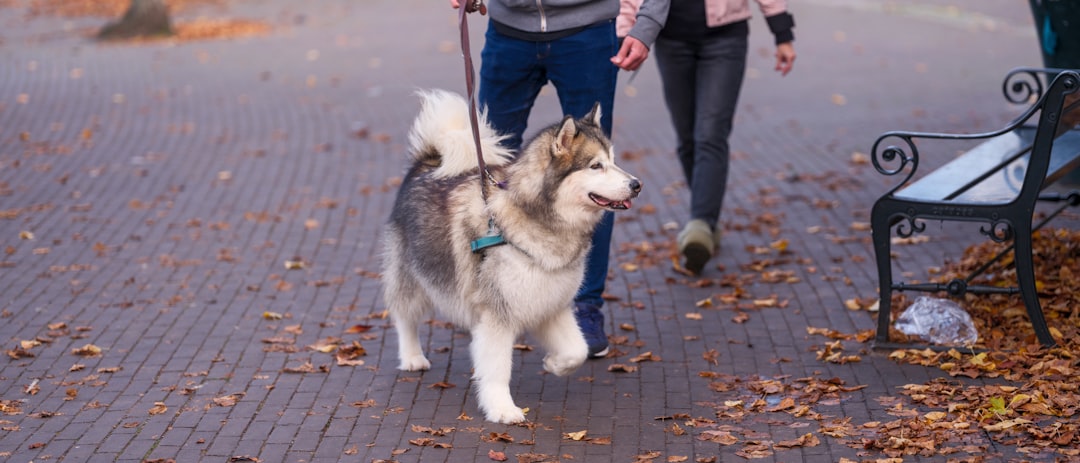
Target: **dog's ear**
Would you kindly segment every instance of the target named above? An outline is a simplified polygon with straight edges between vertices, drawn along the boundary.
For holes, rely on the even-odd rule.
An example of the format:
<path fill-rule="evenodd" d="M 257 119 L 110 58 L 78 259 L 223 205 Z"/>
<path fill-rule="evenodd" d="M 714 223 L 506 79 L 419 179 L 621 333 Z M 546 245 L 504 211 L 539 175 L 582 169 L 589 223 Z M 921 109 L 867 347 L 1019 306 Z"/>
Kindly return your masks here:
<path fill-rule="evenodd" d="M 571 151 L 571 147 L 578 130 L 573 118 L 570 116 L 565 116 L 558 129 L 552 142 L 552 151 L 555 156 L 561 156 L 567 154 Z"/>
<path fill-rule="evenodd" d="M 601 118 L 602 114 L 600 102 L 596 102 L 591 110 L 583 119 L 586 121 L 588 121 L 597 127 L 601 127 Z"/>

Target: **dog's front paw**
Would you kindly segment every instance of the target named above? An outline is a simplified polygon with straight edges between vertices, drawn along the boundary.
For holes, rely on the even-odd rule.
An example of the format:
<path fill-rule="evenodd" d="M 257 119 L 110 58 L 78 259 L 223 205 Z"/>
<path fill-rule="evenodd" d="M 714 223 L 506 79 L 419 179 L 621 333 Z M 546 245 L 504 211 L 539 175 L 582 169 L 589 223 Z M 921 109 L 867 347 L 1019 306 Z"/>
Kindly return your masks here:
<path fill-rule="evenodd" d="M 431 364 L 427 358 L 422 354 L 418 354 L 406 358 L 402 358 L 399 367 L 400 370 L 407 371 L 418 371 L 430 369 Z"/>
<path fill-rule="evenodd" d="M 511 404 L 509 407 L 504 407 L 485 411 L 485 417 L 488 421 L 505 424 L 515 424 L 525 421 L 524 410 Z"/>
<path fill-rule="evenodd" d="M 560 355 L 548 354 L 544 359 L 544 369 L 548 372 L 560 376 L 565 376 L 577 370 L 585 361 L 587 357 L 587 350 L 579 355 Z"/>
<path fill-rule="evenodd" d="M 487 388 L 481 383 L 478 388 L 478 392 L 479 406 L 488 421 L 506 424 L 512 424 L 521 422 L 525 420 L 524 411 L 516 405 L 511 397 L 507 388 Z"/>

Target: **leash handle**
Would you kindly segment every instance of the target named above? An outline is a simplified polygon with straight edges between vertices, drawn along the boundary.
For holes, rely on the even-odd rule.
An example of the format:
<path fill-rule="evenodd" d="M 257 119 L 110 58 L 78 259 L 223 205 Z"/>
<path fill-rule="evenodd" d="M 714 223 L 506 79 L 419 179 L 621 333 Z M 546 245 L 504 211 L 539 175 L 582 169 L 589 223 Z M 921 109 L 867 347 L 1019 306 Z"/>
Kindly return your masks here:
<path fill-rule="evenodd" d="M 482 1 L 465 0 L 459 7 L 459 23 L 461 47 L 464 61 L 466 89 L 469 102 L 469 116 L 477 157 L 477 162 L 480 170 L 481 194 L 486 202 L 487 195 L 484 183 L 487 177 L 491 177 L 483 158 L 478 123 L 475 92 L 475 73 L 470 46 L 467 13 L 474 10 L 484 10 Z"/>

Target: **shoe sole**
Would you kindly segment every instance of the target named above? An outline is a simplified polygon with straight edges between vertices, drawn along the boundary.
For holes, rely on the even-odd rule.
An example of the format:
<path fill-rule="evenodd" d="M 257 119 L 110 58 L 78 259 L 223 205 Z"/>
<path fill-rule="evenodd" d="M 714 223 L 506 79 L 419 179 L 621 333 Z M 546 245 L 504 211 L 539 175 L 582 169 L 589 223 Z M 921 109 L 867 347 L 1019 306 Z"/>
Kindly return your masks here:
<path fill-rule="evenodd" d="M 688 271 L 695 275 L 700 275 L 707 261 L 711 258 L 711 254 L 707 247 L 701 244 L 695 243 L 689 243 L 682 252 L 686 259 L 684 266 Z"/>
<path fill-rule="evenodd" d="M 592 358 L 601 358 L 606 356 L 609 352 L 609 348 L 605 347 L 604 349 L 596 353 L 590 354 L 591 359 Z"/>

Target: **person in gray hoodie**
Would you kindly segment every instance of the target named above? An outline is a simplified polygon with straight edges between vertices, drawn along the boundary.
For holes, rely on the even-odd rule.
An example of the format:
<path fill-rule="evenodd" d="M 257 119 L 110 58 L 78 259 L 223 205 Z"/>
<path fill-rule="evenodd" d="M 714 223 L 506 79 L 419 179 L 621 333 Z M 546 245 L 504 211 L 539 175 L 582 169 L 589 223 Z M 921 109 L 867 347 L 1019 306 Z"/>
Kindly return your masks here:
<path fill-rule="evenodd" d="M 505 144 L 516 151 L 520 148 L 531 109 L 542 87 L 550 82 L 555 88 L 563 114 L 579 118 L 587 114 L 597 102 L 601 107 L 601 127 L 610 138 L 618 69 L 635 70 L 648 58 L 649 49 L 666 20 L 670 0 L 644 0 L 636 15 L 635 24 L 621 42 L 616 35 L 616 18 L 620 12 L 620 0 L 490 0 L 486 6 L 479 0 L 450 0 L 450 6 L 490 14 L 482 52 L 478 96 L 479 105 L 486 108 L 487 119 L 498 132 L 509 135 Z M 583 284 L 575 300 L 575 315 L 589 345 L 590 357 L 603 357 L 609 352 L 602 308 L 614 221 L 612 213 L 608 212 L 594 233 Z"/>

